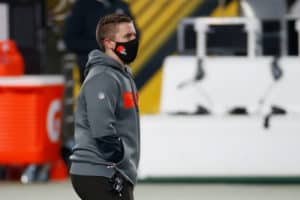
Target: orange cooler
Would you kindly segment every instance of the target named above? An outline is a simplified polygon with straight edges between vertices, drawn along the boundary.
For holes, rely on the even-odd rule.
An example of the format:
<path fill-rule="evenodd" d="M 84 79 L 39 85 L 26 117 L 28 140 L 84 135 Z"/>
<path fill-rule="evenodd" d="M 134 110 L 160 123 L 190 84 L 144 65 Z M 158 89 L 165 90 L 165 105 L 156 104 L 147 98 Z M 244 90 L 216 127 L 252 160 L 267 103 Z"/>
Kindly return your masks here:
<path fill-rule="evenodd" d="M 21 54 L 18 50 L 16 45 L 14 41 L 10 40 L 0 40 L 0 76 L 24 75 L 24 62 L 23 58 Z"/>
<path fill-rule="evenodd" d="M 40 164 L 48 162 L 54 162 L 60 159 L 61 133 L 64 84 L 64 80 L 62 76 L 23 76 L 19 77 L 4 77 L 0 78 L 0 164 Z"/>

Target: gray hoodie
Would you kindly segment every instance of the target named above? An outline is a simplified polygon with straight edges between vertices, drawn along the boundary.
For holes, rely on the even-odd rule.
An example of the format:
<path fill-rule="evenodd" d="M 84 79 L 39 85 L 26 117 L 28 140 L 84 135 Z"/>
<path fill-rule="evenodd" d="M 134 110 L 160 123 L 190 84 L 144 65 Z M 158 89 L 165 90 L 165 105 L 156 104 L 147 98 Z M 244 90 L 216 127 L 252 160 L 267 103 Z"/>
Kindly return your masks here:
<path fill-rule="evenodd" d="M 87 63 L 87 76 L 81 88 L 77 103 L 77 109 L 75 115 L 75 144 L 72 154 L 70 158 L 72 162 L 70 173 L 75 175 L 98 176 L 111 177 L 117 171 L 121 173 L 125 178 L 133 184 L 135 184 L 137 179 L 137 170 L 139 162 L 140 152 L 140 134 L 139 115 L 137 103 L 137 90 L 134 83 L 128 68 L 120 65 L 117 61 L 111 58 L 99 50 L 93 50 L 89 55 L 89 59 Z"/>

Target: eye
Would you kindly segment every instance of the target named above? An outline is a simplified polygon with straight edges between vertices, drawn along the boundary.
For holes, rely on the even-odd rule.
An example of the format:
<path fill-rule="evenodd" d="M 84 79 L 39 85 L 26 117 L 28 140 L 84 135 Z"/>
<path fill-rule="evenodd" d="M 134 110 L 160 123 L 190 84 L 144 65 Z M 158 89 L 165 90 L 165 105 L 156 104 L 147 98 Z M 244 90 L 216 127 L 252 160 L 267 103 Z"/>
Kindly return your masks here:
<path fill-rule="evenodd" d="M 129 33 L 125 35 L 125 39 L 130 40 L 133 38 L 135 38 L 135 35 L 137 34 L 133 33 Z"/>

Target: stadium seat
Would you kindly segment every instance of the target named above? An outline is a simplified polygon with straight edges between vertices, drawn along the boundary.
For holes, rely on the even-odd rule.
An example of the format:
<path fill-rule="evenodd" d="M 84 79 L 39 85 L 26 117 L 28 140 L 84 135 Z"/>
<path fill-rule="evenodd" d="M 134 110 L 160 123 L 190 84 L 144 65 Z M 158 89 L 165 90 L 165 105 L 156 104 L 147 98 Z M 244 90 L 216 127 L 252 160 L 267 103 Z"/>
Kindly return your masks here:
<path fill-rule="evenodd" d="M 196 112 L 197 108 L 200 104 L 205 107 L 210 108 L 209 101 L 206 97 L 203 90 L 199 86 L 199 81 L 196 80 L 197 68 L 197 58 L 193 56 L 168 56 L 164 62 L 163 67 L 163 76 L 162 87 L 161 104 L 160 111 L 163 113 L 172 113 L 181 112 L 192 113 Z"/>
<path fill-rule="evenodd" d="M 243 108 L 249 114 L 260 112 L 260 104 L 274 84 L 274 80 L 272 76 L 271 68 L 272 58 L 268 57 L 246 58 L 248 57 L 226 57 L 206 58 L 202 60 L 198 60 L 195 56 L 168 56 L 164 63 L 163 74 L 161 109 L 161 113 L 169 113 L 180 112 L 195 113 L 200 106 L 205 108 L 213 114 L 226 114 L 233 110 L 240 112 Z"/>
<path fill-rule="evenodd" d="M 219 57 L 217 58 L 207 58 L 203 60 L 203 65 L 205 73 L 205 76 L 201 84 L 202 88 L 208 93 L 213 102 L 213 112 L 219 114 L 225 114 L 235 109 L 245 109 L 247 113 L 254 114 L 252 113 L 260 112 L 260 103 L 265 96 L 265 95 L 274 83 L 271 71 L 272 57 L 259 57 L 255 58 L 239 57 Z"/>
<path fill-rule="evenodd" d="M 300 57 L 282 57 L 279 61 L 279 67 L 282 69 L 283 73 L 282 77 L 279 79 L 270 92 L 266 99 L 264 103 L 264 110 L 267 110 L 273 106 L 276 106 L 286 110 L 289 113 L 296 113 L 300 114 L 300 95 L 299 91 L 300 87 Z"/>

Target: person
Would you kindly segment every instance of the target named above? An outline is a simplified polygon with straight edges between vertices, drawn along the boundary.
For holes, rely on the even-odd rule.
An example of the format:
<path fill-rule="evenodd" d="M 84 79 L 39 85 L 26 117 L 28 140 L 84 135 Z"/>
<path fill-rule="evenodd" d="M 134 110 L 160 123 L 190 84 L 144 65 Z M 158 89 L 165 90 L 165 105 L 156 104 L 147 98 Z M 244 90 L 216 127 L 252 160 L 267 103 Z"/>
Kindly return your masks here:
<path fill-rule="evenodd" d="M 134 24 L 132 18 L 124 14 L 111 14 L 101 18 L 97 25 L 96 32 L 96 37 L 100 50 L 96 49 L 91 51 L 86 66 L 86 78 L 82 84 L 77 104 L 77 109 L 75 113 L 75 144 L 73 148 L 73 152 L 70 158 L 71 162 L 70 172 L 71 180 L 74 189 L 80 198 L 85 200 L 104 199 L 106 200 L 115 199 L 133 200 L 133 190 L 137 180 L 137 171 L 140 155 L 140 132 L 137 90 L 131 75 L 130 70 L 127 64 L 131 63 L 137 55 L 138 47 L 138 41 Z"/>
<path fill-rule="evenodd" d="M 66 18 L 63 35 L 66 46 L 68 50 L 75 53 L 77 57 L 77 61 L 80 71 L 80 80 L 82 84 L 84 77 L 84 68 L 88 58 L 88 53 L 93 49 L 99 48 L 94 37 L 95 29 L 99 18 L 108 14 L 115 13 L 126 14 L 132 17 L 128 4 L 120 0 L 77 0 L 74 4 L 71 11 L 70 15 Z"/>

